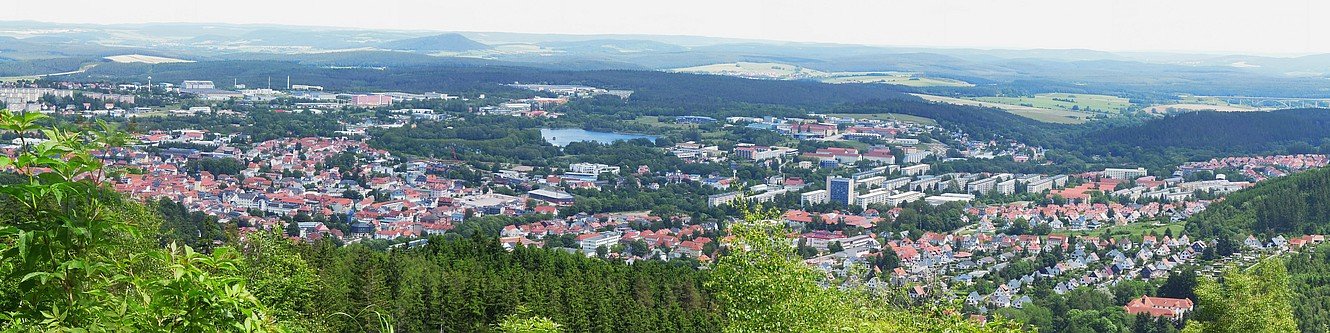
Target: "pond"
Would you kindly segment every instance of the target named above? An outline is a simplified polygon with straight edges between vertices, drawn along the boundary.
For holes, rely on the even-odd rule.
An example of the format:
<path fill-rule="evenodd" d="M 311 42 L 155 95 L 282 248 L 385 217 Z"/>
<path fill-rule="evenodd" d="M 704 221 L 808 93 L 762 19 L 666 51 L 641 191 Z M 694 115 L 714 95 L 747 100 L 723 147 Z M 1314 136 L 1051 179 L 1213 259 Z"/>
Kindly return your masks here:
<path fill-rule="evenodd" d="M 608 144 L 616 141 L 643 138 L 653 141 L 658 137 L 649 135 L 633 134 L 610 132 L 587 131 L 587 130 L 573 128 L 557 129 L 542 128 L 541 133 L 542 137 L 548 142 L 556 146 L 562 147 L 572 142 L 587 141 L 591 141 Z"/>

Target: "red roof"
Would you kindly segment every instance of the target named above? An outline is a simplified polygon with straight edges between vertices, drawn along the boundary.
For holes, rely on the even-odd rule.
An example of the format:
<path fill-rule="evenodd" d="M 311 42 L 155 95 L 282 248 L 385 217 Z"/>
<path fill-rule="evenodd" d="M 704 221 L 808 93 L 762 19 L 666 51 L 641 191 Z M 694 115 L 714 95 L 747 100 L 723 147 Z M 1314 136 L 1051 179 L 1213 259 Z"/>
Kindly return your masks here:
<path fill-rule="evenodd" d="M 1124 306 L 1124 310 L 1129 314 L 1146 314 L 1156 317 L 1167 317 L 1171 318 L 1179 316 L 1193 308 L 1193 302 L 1188 299 L 1184 299 L 1143 296 L 1139 298 L 1134 299 Z"/>

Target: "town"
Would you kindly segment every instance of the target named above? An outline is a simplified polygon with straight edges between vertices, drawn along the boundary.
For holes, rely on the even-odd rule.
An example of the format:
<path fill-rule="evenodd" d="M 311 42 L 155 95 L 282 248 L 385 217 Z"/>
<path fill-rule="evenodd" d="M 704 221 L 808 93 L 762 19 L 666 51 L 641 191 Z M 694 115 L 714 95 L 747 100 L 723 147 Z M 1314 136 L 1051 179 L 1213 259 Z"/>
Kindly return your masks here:
<path fill-rule="evenodd" d="M 1112 290 L 1126 281 L 1160 281 L 1184 265 L 1202 266 L 1204 275 L 1323 242 L 1322 234 L 1295 237 L 1250 235 L 1242 240 L 1194 238 L 1179 223 L 1225 195 L 1263 181 L 1327 165 L 1326 155 L 1233 156 L 1177 165 L 1171 174 L 1152 174 L 1144 168 L 1126 166 L 1069 174 L 939 171 L 934 166 L 945 162 L 1001 160 L 1027 165 L 1046 163 L 1047 149 L 1008 139 L 976 140 L 966 133 L 916 121 L 813 114 L 802 117 L 678 117 L 653 121 L 683 128 L 771 133 L 759 142 L 705 139 L 649 146 L 688 165 L 721 165 L 726 170 L 753 169 L 761 172 L 690 173 L 678 170 L 652 170 L 648 165 L 608 164 L 579 161 L 554 166 L 513 163 L 477 163 L 451 158 L 413 156 L 372 146 L 373 132 L 472 117 L 560 118 L 567 103 L 604 96 L 627 98 L 633 92 L 572 85 L 511 85 L 532 92 L 526 97 L 503 99 L 431 93 L 335 93 L 318 86 L 287 83 L 286 89 L 234 87 L 236 91 L 218 89 L 212 81 L 113 85 L 62 82 L 1 88 L 0 95 L 13 111 L 142 123 L 180 117 L 243 117 L 245 112 L 214 106 L 233 105 L 295 115 L 353 114 L 360 110 L 377 110 L 378 116 L 344 117 L 332 136 L 281 137 L 256 142 L 251 135 L 186 126 L 138 133 L 135 146 L 98 153 L 100 157 L 129 172 L 114 179 L 114 190 L 145 200 L 167 199 L 236 227 L 241 235 L 261 230 L 282 230 L 289 238 L 311 242 L 328 239 L 341 243 L 377 242 L 390 247 L 417 246 L 430 236 L 497 221 L 499 242 L 509 250 L 519 246 L 551 248 L 609 260 L 685 260 L 708 266 L 731 237 L 725 228 L 737 215 L 704 216 L 660 209 L 620 211 L 580 210 L 587 194 L 630 187 L 663 192 L 668 184 L 695 184 L 692 200 L 723 212 L 751 205 L 776 209 L 804 261 L 840 283 L 887 289 L 905 288 L 914 300 L 959 301 L 978 318 L 1002 308 L 1021 308 L 1031 302 L 1034 288 L 1048 288 L 1059 295 L 1080 288 Z M 1190 300 L 1139 296 L 1124 311 L 1177 320 L 1193 309 Z M 135 107 L 137 99 L 171 99 L 180 109 Z M 19 138 L 3 149 L 14 155 L 23 139 Z M 483 101 L 450 108 L 446 102 Z"/>

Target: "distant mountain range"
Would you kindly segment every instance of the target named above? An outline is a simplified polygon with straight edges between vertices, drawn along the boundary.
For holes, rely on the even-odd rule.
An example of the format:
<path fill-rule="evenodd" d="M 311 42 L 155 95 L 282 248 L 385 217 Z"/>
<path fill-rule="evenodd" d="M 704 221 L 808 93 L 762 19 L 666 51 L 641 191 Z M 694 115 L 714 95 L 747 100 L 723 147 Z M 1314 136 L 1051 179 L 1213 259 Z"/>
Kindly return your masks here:
<path fill-rule="evenodd" d="M 821 72 L 903 71 L 927 77 L 973 82 L 974 87 L 904 87 L 900 89 L 948 95 L 1025 94 L 1043 92 L 1101 93 L 1132 98 L 1168 98 L 1179 94 L 1330 98 L 1330 54 L 1286 58 L 1241 55 L 1117 52 L 1086 50 L 1005 50 L 899 47 L 806 43 L 685 36 L 622 35 L 571 35 L 483 32 L 444 33 L 436 31 L 381 30 L 271 25 L 204 24 L 181 23 L 104 25 L 0 21 L 0 77 L 70 71 L 90 63 L 105 62 L 104 57 L 129 54 L 137 54 L 195 61 L 242 60 L 292 60 L 308 65 L 385 67 L 445 64 L 522 66 L 576 70 L 603 69 L 661 70 L 743 62 L 784 64 Z"/>

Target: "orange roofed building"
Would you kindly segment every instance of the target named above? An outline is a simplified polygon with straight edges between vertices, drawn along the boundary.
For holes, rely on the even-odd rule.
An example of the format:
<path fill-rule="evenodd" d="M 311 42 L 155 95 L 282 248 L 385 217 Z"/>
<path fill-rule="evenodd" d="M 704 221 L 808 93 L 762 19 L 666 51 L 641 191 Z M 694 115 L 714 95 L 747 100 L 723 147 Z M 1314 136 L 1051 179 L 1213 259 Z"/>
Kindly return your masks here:
<path fill-rule="evenodd" d="M 1143 296 L 1139 298 L 1134 299 L 1124 306 L 1124 310 L 1129 314 L 1146 314 L 1152 317 L 1163 317 L 1176 320 L 1180 318 L 1185 314 L 1193 310 L 1193 302 L 1188 299 L 1184 299 Z"/>

